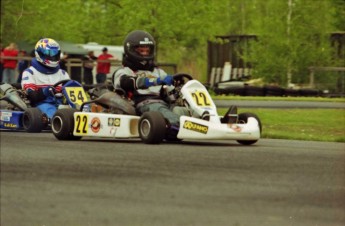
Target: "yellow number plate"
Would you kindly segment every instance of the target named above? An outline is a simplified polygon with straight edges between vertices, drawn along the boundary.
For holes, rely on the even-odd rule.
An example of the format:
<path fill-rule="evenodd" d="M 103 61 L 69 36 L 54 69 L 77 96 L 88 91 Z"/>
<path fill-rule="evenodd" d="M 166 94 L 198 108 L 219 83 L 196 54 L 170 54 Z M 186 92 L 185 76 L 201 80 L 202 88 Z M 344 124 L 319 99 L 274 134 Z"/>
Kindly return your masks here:
<path fill-rule="evenodd" d="M 87 134 L 88 132 L 88 115 L 84 114 L 77 114 L 75 118 L 75 132 L 76 136 L 78 134 L 82 135 L 83 134 Z"/>
<path fill-rule="evenodd" d="M 80 105 L 84 102 L 88 101 L 87 100 L 87 97 L 85 92 L 83 88 L 81 87 L 66 87 L 65 89 L 68 96 L 69 100 L 75 104 Z"/>
<path fill-rule="evenodd" d="M 191 97 L 192 95 L 193 99 L 197 106 L 211 106 L 211 102 L 209 98 L 208 97 L 207 93 L 203 91 L 198 91 L 194 92 L 191 92 Z"/>

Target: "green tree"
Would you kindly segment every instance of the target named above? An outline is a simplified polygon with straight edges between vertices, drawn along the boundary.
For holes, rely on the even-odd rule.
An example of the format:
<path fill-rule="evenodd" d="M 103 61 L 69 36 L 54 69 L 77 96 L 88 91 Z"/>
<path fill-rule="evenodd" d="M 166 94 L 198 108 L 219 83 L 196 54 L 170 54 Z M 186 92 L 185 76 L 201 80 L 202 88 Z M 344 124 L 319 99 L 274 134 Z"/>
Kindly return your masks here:
<path fill-rule="evenodd" d="M 326 66 L 332 63 L 329 45 L 329 32 L 345 30 L 345 4 L 343 0 L 174 0 L 161 1 L 157 0 L 62 0 L 58 1 L 32 0 L 1 0 L 1 28 L 0 41 L 3 46 L 11 42 L 26 41 L 34 43 L 41 37 L 47 37 L 77 43 L 97 42 L 101 44 L 112 45 L 122 45 L 123 39 L 129 31 L 136 29 L 148 30 L 155 37 L 157 44 L 158 62 L 170 62 L 178 64 L 179 71 L 192 74 L 196 78 L 204 82 L 206 77 L 207 47 L 207 40 L 214 40 L 215 35 L 246 34 L 254 34 L 258 36 L 258 42 L 250 44 L 251 54 L 242 56 L 253 62 L 255 67 L 254 76 L 263 78 L 268 82 L 286 85 L 291 82 L 306 82 L 308 78 L 308 66 Z"/>
<path fill-rule="evenodd" d="M 259 10 L 259 16 L 261 19 L 256 22 L 253 30 L 256 30 L 259 37 L 259 41 L 253 45 L 253 51 L 250 58 L 255 64 L 255 77 L 259 77 L 263 78 L 268 82 L 283 85 L 287 85 L 292 82 L 297 82 L 299 83 L 308 81 L 308 67 L 313 66 L 326 66 L 331 62 L 329 40 L 330 33 L 335 29 L 332 25 L 333 19 L 331 15 L 334 8 L 330 1 L 307 1 L 285 0 L 278 1 L 272 0 L 268 0 L 265 5 L 261 4 Z"/>

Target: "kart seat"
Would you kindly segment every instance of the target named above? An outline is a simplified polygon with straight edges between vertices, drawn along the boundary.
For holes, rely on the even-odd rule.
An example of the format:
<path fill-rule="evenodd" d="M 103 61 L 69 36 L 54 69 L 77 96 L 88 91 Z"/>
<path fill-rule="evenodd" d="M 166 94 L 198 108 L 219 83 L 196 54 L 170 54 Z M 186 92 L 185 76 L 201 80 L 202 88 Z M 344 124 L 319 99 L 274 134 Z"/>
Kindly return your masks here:
<path fill-rule="evenodd" d="M 106 92 L 97 98 L 89 102 L 94 103 L 95 103 L 102 106 L 103 107 L 108 108 L 112 108 L 119 109 L 123 111 L 127 114 L 134 115 L 136 115 L 136 113 L 133 102 L 130 101 L 122 97 L 118 94 L 113 92 Z"/>

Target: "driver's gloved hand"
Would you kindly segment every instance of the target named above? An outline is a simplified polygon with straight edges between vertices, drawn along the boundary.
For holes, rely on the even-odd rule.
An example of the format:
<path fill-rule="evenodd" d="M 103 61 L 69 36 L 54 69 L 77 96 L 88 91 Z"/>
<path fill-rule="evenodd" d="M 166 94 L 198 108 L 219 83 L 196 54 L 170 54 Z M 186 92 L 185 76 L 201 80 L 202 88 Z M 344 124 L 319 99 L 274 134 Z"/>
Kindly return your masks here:
<path fill-rule="evenodd" d="M 158 84 L 161 85 L 163 84 L 168 85 L 173 85 L 174 81 L 173 76 L 169 75 L 165 75 L 167 76 L 161 81 L 159 77 L 157 80 Z"/>
<path fill-rule="evenodd" d="M 47 86 L 49 87 L 42 88 L 42 90 L 43 94 L 47 97 L 52 96 L 54 96 L 56 92 L 55 88 L 51 86 Z"/>
<path fill-rule="evenodd" d="M 173 81 L 173 76 L 169 75 L 166 75 L 163 79 L 159 78 L 145 78 L 145 83 L 146 87 L 148 87 L 158 85 L 164 85 L 162 84 L 169 85 L 173 85 L 174 79 Z"/>

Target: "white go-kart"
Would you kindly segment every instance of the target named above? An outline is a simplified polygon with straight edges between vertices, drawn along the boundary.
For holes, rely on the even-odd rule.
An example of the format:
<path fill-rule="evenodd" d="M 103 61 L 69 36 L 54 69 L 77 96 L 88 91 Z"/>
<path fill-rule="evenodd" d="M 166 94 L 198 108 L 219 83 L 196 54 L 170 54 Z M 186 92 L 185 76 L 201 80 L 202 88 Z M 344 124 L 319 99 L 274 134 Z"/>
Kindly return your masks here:
<path fill-rule="evenodd" d="M 146 112 L 141 115 L 137 115 L 133 104 L 125 95 L 121 95 L 117 92 L 106 91 L 90 101 L 84 102 L 80 107 L 81 110 L 71 109 L 59 109 L 54 116 L 52 120 L 52 131 L 56 138 L 60 140 L 78 140 L 84 137 L 117 138 L 140 138 L 144 143 L 151 144 L 158 144 L 164 141 L 199 140 L 235 140 L 241 144 L 248 145 L 256 143 L 260 138 L 262 127 L 260 120 L 256 114 L 250 113 L 243 113 L 237 114 L 237 108 L 232 105 L 224 116 L 218 115 L 216 106 L 204 85 L 187 74 L 174 74 L 175 88 L 172 92 L 160 92 L 165 94 L 170 105 L 185 106 L 190 114 L 180 116 L 180 128 L 172 128 L 160 112 Z"/>

